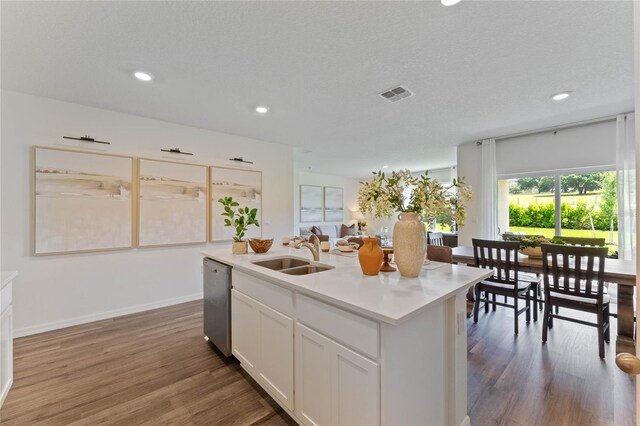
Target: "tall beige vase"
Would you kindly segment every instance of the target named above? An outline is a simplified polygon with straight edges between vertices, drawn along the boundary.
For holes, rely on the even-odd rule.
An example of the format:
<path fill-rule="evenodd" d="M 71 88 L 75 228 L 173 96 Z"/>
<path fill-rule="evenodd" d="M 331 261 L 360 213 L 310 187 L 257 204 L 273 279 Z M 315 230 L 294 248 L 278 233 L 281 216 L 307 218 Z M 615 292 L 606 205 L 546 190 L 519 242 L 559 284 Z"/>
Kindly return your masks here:
<path fill-rule="evenodd" d="M 394 255 L 399 272 L 404 277 L 414 278 L 418 276 L 422 268 L 425 259 L 426 251 L 426 241 L 425 228 L 417 213 L 411 213 L 403 212 L 398 215 L 399 221 L 395 223 L 393 234 L 393 243 Z"/>

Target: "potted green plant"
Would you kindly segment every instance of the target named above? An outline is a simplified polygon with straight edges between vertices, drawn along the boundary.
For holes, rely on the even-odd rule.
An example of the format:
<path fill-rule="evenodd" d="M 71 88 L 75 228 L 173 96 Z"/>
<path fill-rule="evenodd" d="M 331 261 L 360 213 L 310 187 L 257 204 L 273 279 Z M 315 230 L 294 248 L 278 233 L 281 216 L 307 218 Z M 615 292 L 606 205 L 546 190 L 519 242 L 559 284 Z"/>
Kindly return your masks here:
<path fill-rule="evenodd" d="M 374 172 L 371 180 L 363 183 L 359 191 L 358 201 L 361 213 L 371 213 L 377 218 L 390 218 L 394 212 L 399 212 L 399 221 L 394 225 L 393 240 L 394 254 L 398 268 L 403 277 L 416 277 L 422 268 L 425 256 L 426 246 L 425 228 L 421 221 L 432 222 L 438 214 L 448 213 L 458 226 L 462 226 L 465 218 L 464 202 L 471 199 L 471 191 L 462 178 L 454 179 L 451 185 L 444 186 L 438 181 L 428 177 L 427 172 L 416 177 L 411 174 L 408 169 L 386 175 L 383 171 Z"/>
<path fill-rule="evenodd" d="M 234 207 L 239 207 L 239 203 L 234 201 L 232 197 L 224 197 L 217 200 L 224 208 L 224 212 L 220 214 L 225 217 L 225 226 L 235 227 L 236 234 L 233 238 L 232 249 L 233 254 L 248 254 L 248 242 L 241 239 L 244 237 L 249 226 L 254 225 L 258 227 L 260 226 L 256 218 L 257 214 L 257 208 L 241 207 L 234 211 Z"/>
<path fill-rule="evenodd" d="M 519 250 L 520 253 L 529 257 L 530 258 L 543 258 L 542 253 L 541 244 L 545 243 L 558 244 L 566 244 L 562 238 L 556 237 L 549 239 L 543 236 L 537 235 L 510 235 L 503 238 L 506 241 L 518 241 L 520 245 Z"/>

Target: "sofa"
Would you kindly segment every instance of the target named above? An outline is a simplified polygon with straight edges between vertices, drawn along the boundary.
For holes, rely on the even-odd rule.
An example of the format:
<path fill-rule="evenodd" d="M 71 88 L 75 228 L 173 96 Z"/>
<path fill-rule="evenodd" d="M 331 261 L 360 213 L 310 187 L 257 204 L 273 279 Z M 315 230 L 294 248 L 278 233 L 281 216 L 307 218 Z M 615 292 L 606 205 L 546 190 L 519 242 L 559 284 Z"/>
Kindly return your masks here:
<path fill-rule="evenodd" d="M 344 239 L 355 238 L 357 229 L 355 224 L 350 226 L 340 224 L 342 225 L 313 225 L 300 227 L 300 236 L 308 238 L 313 232 L 320 238 L 320 241 L 330 241 L 334 247 L 337 240 Z M 315 232 L 313 231 L 315 227 Z"/>

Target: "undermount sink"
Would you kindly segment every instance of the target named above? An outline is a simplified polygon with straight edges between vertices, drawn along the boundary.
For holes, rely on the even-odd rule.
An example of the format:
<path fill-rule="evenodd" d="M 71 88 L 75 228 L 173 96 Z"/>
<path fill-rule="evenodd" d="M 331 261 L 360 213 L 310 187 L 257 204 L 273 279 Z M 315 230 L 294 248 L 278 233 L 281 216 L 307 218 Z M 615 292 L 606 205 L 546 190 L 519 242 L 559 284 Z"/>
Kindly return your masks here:
<path fill-rule="evenodd" d="M 278 271 L 285 269 L 293 268 L 303 266 L 309 265 L 310 262 L 299 258 L 283 257 L 284 258 L 271 259 L 260 261 L 253 262 L 253 264 L 273 270 Z"/>
<path fill-rule="evenodd" d="M 279 271 L 289 275 L 306 275 L 316 273 L 333 269 L 333 267 L 316 265 L 305 265 L 307 266 L 302 266 Z"/>
<path fill-rule="evenodd" d="M 266 260 L 253 262 L 252 264 L 290 275 L 307 275 L 333 269 L 334 267 L 326 265 L 315 265 L 306 260 L 292 257 L 281 257 L 283 258 L 268 259 Z"/>

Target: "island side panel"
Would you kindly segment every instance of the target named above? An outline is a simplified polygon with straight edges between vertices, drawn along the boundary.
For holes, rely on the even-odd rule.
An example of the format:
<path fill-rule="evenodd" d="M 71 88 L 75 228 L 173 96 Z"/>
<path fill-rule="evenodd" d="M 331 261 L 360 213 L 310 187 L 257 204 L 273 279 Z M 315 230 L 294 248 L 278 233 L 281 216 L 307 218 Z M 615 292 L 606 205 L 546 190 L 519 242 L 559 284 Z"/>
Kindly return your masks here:
<path fill-rule="evenodd" d="M 447 382 L 449 374 L 448 357 L 450 348 L 448 336 L 449 330 L 447 316 L 447 300 L 430 307 L 421 313 L 398 325 L 381 323 L 381 424 L 386 425 L 414 424 L 427 425 L 448 425 L 449 390 Z"/>
<path fill-rule="evenodd" d="M 449 378 L 448 413 L 449 424 L 457 426 L 466 426 L 470 425 L 470 421 L 467 411 L 467 365 L 468 361 L 467 344 L 466 291 L 463 291 L 446 301 L 446 305 L 447 335 L 449 344 L 448 351 L 448 374 Z"/>

